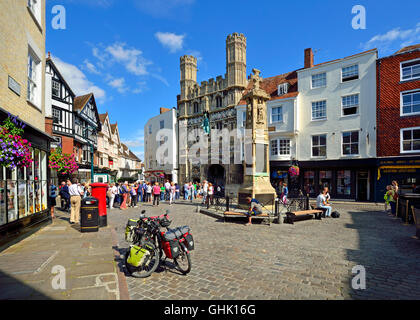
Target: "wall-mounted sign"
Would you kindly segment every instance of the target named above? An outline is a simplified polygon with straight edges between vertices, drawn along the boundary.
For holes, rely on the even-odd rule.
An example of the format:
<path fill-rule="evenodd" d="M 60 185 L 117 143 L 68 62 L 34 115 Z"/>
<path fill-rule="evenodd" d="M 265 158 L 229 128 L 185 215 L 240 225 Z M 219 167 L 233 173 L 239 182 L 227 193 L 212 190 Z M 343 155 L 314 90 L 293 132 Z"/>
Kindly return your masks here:
<path fill-rule="evenodd" d="M 21 87 L 19 83 L 11 77 L 9 75 L 8 80 L 8 87 L 19 96 L 21 95 Z"/>
<path fill-rule="evenodd" d="M 60 136 L 53 136 L 53 137 L 55 141 L 53 142 L 51 142 L 51 148 L 57 148 L 62 147 L 62 137 Z"/>

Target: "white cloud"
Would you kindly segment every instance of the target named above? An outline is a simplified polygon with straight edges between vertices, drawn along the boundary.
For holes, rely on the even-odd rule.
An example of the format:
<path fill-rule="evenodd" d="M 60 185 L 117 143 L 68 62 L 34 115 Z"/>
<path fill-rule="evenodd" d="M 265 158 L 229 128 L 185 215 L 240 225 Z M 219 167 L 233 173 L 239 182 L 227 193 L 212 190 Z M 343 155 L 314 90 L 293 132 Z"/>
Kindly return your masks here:
<path fill-rule="evenodd" d="M 197 62 L 201 62 L 203 61 L 203 57 L 200 51 L 195 50 L 191 50 L 186 53 L 189 55 L 191 55 L 197 58 Z"/>
<path fill-rule="evenodd" d="M 414 44 L 420 41 L 420 22 L 414 27 L 403 31 L 400 27 L 392 29 L 385 33 L 376 35 L 367 42 L 362 44 L 362 46 L 366 51 L 375 47 L 387 54 L 397 48 L 400 49 L 400 48 Z"/>
<path fill-rule="evenodd" d="M 103 102 L 106 100 L 106 92 L 102 89 L 87 79 L 86 75 L 77 67 L 69 63 L 63 61 L 57 57 L 53 57 L 52 59 L 57 66 L 61 73 L 72 89 L 76 95 L 82 95 L 90 93 L 94 93 L 95 97 L 98 101 Z"/>
<path fill-rule="evenodd" d="M 88 71 L 89 72 L 93 74 L 95 74 L 99 75 L 100 73 L 95 65 L 91 63 L 88 59 L 85 59 L 84 62 L 83 69 Z"/>
<path fill-rule="evenodd" d="M 147 75 L 148 73 L 147 67 L 153 63 L 142 56 L 142 51 L 134 48 L 127 48 L 125 43 L 116 43 L 110 46 L 105 49 L 107 53 L 109 53 L 113 59 L 125 66 L 126 70 L 135 75 Z"/>
<path fill-rule="evenodd" d="M 128 91 L 129 89 L 125 84 L 125 79 L 123 78 L 119 78 L 115 79 L 110 79 L 108 83 L 110 86 L 118 90 L 119 93 L 124 93 Z"/>
<path fill-rule="evenodd" d="M 175 53 L 177 51 L 182 49 L 183 47 L 185 35 L 178 35 L 174 33 L 166 32 L 159 32 L 155 33 L 155 36 L 163 46 L 169 49 L 171 53 Z"/>
<path fill-rule="evenodd" d="M 138 94 L 144 92 L 147 88 L 146 82 L 144 81 L 140 81 L 136 84 L 138 85 L 137 88 L 132 91 L 134 94 Z"/>
<path fill-rule="evenodd" d="M 145 136 L 141 135 L 136 138 L 137 139 L 131 140 L 127 140 L 122 142 L 128 147 L 131 148 L 137 148 L 144 147 L 144 137 Z"/>

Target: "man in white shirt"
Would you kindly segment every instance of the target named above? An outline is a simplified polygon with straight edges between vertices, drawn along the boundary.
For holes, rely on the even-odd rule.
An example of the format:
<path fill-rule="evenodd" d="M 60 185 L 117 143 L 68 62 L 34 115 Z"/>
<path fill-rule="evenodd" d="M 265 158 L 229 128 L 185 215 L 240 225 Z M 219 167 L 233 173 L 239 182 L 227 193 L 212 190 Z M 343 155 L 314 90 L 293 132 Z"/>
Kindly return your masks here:
<path fill-rule="evenodd" d="M 118 194 L 118 189 L 115 185 L 114 182 L 111 187 L 111 188 L 109 203 L 110 208 L 112 211 L 114 203 L 116 195 Z"/>
<path fill-rule="evenodd" d="M 331 217 L 332 209 L 331 204 L 330 206 L 327 202 L 327 196 L 328 188 L 324 187 L 322 191 L 317 198 L 317 200 L 316 205 L 318 209 L 322 209 L 325 213 L 326 218 L 327 217 Z"/>
<path fill-rule="evenodd" d="M 208 194 L 208 190 L 209 186 L 207 181 L 205 179 L 203 187 L 203 204 L 207 202 L 206 201 Z"/>
<path fill-rule="evenodd" d="M 70 222 L 71 224 L 80 223 L 80 215 L 81 199 L 81 195 L 83 195 L 83 191 L 78 185 L 78 181 L 75 177 L 72 184 L 71 180 L 67 180 L 67 184 L 69 188 L 70 199 L 71 207 L 71 213 Z"/>
<path fill-rule="evenodd" d="M 168 179 L 167 181 L 166 179 L 165 185 L 164 183 L 165 189 L 165 200 L 168 201 L 170 200 L 171 184 Z"/>

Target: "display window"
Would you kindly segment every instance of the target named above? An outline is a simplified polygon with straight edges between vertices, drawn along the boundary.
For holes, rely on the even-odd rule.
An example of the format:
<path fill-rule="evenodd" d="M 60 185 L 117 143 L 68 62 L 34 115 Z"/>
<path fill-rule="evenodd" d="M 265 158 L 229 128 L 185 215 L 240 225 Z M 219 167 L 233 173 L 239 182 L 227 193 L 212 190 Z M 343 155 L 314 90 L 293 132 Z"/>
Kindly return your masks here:
<path fill-rule="evenodd" d="M 27 168 L 18 168 L 11 170 L 0 166 L 0 226 L 7 224 L 37 213 L 47 210 L 48 206 L 48 188 L 47 175 L 48 171 L 47 162 L 47 152 L 34 148 L 32 151 L 33 162 L 31 166 Z"/>
<path fill-rule="evenodd" d="M 337 171 L 337 194 L 340 195 L 350 196 L 351 194 L 351 171 L 349 170 L 340 170 L 342 171 Z"/>

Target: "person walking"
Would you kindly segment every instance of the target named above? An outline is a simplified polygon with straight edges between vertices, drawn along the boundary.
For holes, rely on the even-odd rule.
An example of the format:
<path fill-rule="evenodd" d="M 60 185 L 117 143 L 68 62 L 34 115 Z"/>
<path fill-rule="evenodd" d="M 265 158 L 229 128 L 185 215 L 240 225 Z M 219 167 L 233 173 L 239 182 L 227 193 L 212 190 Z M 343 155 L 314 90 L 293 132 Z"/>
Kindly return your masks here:
<path fill-rule="evenodd" d="M 178 184 L 179 183 L 175 183 L 175 199 L 178 200 L 180 199 L 180 188 Z"/>
<path fill-rule="evenodd" d="M 137 194 L 136 190 L 134 186 L 132 186 L 130 190 L 131 200 L 131 207 L 136 207 L 137 205 Z"/>
<path fill-rule="evenodd" d="M 63 181 L 61 187 L 59 194 L 60 194 L 61 200 L 61 210 L 64 211 L 69 211 L 70 201 L 69 187 L 65 181 Z"/>
<path fill-rule="evenodd" d="M 57 188 L 54 183 L 55 182 L 51 181 L 50 192 L 50 200 L 51 214 L 51 218 L 55 220 L 54 209 L 56 205 L 57 189 Z"/>
<path fill-rule="evenodd" d="M 170 189 L 170 195 L 169 204 L 172 205 L 172 203 L 175 203 L 175 199 L 176 191 L 175 185 L 172 181 Z"/>
<path fill-rule="evenodd" d="M 189 192 L 188 189 L 189 191 L 189 184 L 186 182 L 184 185 L 184 200 L 188 200 L 188 196 Z"/>
<path fill-rule="evenodd" d="M 203 200 L 202 202 L 203 204 L 206 203 L 209 189 L 209 185 L 207 181 L 205 179 L 203 187 Z"/>
<path fill-rule="evenodd" d="M 170 197 L 171 189 L 172 184 L 168 181 L 170 180 L 166 180 L 164 187 L 165 185 L 165 199 L 166 201 L 170 201 Z"/>
<path fill-rule="evenodd" d="M 121 189 L 122 200 L 120 208 L 121 210 L 125 210 L 127 209 L 127 205 L 128 189 L 128 183 L 126 180 L 122 186 L 121 185 L 120 191 Z"/>
<path fill-rule="evenodd" d="M 394 190 L 396 189 L 394 185 L 387 191 L 388 198 L 391 209 L 391 215 L 395 215 L 396 217 L 396 202 L 398 198 L 397 192 Z"/>
<path fill-rule="evenodd" d="M 115 198 L 118 193 L 118 190 L 114 183 L 112 183 L 111 185 L 110 192 L 109 203 L 109 207 L 112 211 L 114 204 Z"/>
<path fill-rule="evenodd" d="M 209 183 L 208 186 L 208 196 L 207 194 L 208 200 L 207 200 L 212 206 L 213 204 L 214 188 L 214 187 L 212 183 Z"/>
<path fill-rule="evenodd" d="M 159 205 L 159 199 L 161 196 L 161 187 L 160 187 L 158 182 L 157 181 L 153 187 L 153 206 L 157 205 L 158 207 Z"/>
<path fill-rule="evenodd" d="M 151 203 L 152 201 L 152 187 L 150 182 L 148 182 L 146 186 L 146 202 Z"/>
<path fill-rule="evenodd" d="M 69 180 L 67 180 L 67 184 L 69 191 L 70 197 L 71 209 L 70 224 L 80 223 L 80 213 L 81 201 L 81 197 L 84 193 L 82 189 L 78 186 L 78 181 L 75 177 L 72 182 Z"/>

